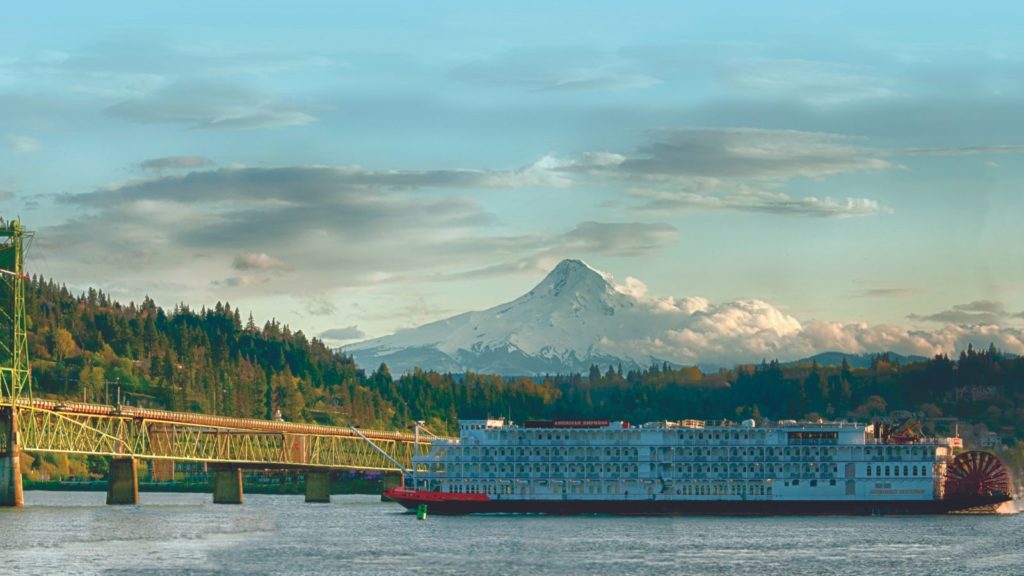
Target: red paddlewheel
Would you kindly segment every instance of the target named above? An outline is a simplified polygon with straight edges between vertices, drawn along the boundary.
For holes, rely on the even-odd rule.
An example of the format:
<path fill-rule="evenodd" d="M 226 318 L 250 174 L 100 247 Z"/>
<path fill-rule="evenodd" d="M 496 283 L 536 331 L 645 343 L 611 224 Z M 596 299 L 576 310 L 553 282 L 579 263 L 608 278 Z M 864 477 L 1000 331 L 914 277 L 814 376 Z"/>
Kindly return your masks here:
<path fill-rule="evenodd" d="M 983 496 L 999 493 L 1009 494 L 1010 477 L 1007 468 L 997 457 L 990 453 L 981 451 L 969 451 L 959 455 L 947 465 L 944 488 L 945 498 L 956 497 Z"/>

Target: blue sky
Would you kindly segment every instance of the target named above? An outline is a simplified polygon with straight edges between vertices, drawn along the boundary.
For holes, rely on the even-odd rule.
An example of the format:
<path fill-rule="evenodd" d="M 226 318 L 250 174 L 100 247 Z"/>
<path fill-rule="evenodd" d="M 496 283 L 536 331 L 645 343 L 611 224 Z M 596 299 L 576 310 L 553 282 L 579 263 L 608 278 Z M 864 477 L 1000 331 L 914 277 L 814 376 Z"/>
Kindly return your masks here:
<path fill-rule="evenodd" d="M 978 340 L 1023 353 L 1024 275 L 1020 218 L 1024 211 L 1024 52 L 1018 29 L 1024 10 L 1014 3 L 898 3 L 736 2 L 702 3 L 380 2 L 44 3 L 7 6 L 0 34 L 0 215 L 21 217 L 36 233 L 30 269 L 79 289 L 95 285 L 126 301 L 150 295 L 164 306 L 229 301 L 261 319 L 276 317 L 312 335 L 376 336 L 465 310 L 485 308 L 524 293 L 563 257 L 581 258 L 621 280 L 641 279 L 649 299 L 698 296 L 716 302 L 756 299 L 817 335 L 812 347 L 893 348 L 926 353 Z"/>

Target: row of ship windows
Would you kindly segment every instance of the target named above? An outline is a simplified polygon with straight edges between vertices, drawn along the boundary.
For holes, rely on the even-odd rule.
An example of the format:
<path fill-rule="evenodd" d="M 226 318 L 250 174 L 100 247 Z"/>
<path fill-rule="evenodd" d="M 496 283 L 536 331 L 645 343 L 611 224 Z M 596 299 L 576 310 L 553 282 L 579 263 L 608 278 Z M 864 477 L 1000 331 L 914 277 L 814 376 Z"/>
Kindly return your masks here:
<path fill-rule="evenodd" d="M 638 473 L 639 464 L 596 464 L 580 465 L 574 464 L 492 465 L 484 464 L 482 465 L 456 466 L 450 467 L 454 472 L 511 473 L 556 473 Z M 750 464 L 691 464 L 674 466 L 677 473 L 717 473 L 721 472 L 742 473 L 753 473 L 798 472 L 811 473 L 828 472 L 837 473 L 836 464 L 769 464 L 762 466 L 759 462 Z M 440 464 L 433 464 L 428 467 L 430 472 L 444 473 L 450 468 Z M 645 468 L 653 473 L 656 469 L 656 464 L 647 464 Z M 672 467 L 665 465 L 665 470 L 670 471 Z"/>
<path fill-rule="evenodd" d="M 663 494 L 689 496 L 763 496 L 772 494 L 772 486 L 759 483 L 725 482 L 693 482 L 674 488 L 667 486 L 658 493 Z M 563 484 L 554 487 L 553 492 L 563 494 L 629 494 L 629 490 L 619 482 L 589 482 L 585 483 Z M 503 494 L 508 495 L 515 494 L 515 488 L 512 484 L 488 482 L 490 483 L 454 484 L 446 484 L 443 491 L 451 493 L 481 493 L 491 495 Z M 655 494 L 656 490 L 654 484 L 647 484 L 640 493 Z M 527 485 L 522 485 L 519 489 L 520 495 L 526 496 L 528 492 Z M 423 488 L 427 488 L 425 481 Z"/>
<path fill-rule="evenodd" d="M 448 448 L 447 452 L 439 453 L 438 457 L 444 457 L 450 452 L 452 456 L 515 457 L 548 457 L 552 456 L 573 457 L 637 457 L 639 453 L 638 448 L 621 448 L 615 447 L 593 448 L 576 447 L 566 448 L 490 448 L 464 447 L 462 448 Z M 730 447 L 706 448 L 672 448 L 656 447 L 651 449 L 654 455 L 667 459 L 677 457 L 726 456 L 770 457 L 779 456 L 808 456 L 813 457 L 838 455 L 839 448 L 797 447 L 774 448 Z M 865 447 L 863 453 L 865 457 L 880 456 L 931 456 L 930 452 L 923 447 L 888 447 Z"/>
<path fill-rule="evenodd" d="M 579 465 L 575 464 L 491 465 L 456 466 L 451 468 L 457 473 L 493 473 L 512 474 L 535 473 L 567 474 L 584 473 L 639 473 L 639 466 L 635 464 L 597 464 Z M 751 464 L 697 464 L 678 465 L 673 468 L 678 474 L 709 473 L 765 473 L 769 474 L 782 473 L 801 473 L 805 474 L 838 473 L 838 467 L 834 464 L 768 464 L 763 466 L 759 463 Z M 869 465 L 865 467 L 867 477 L 914 477 L 930 475 L 930 465 Z M 441 464 L 433 464 L 428 467 L 430 473 L 445 473 L 449 469 Z M 650 472 L 656 471 L 656 465 L 648 464 L 646 469 Z M 665 471 L 670 472 L 673 467 L 666 466 Z"/>
<path fill-rule="evenodd" d="M 896 465 L 892 466 L 888 465 L 877 465 L 873 466 L 869 465 L 865 467 L 867 477 L 910 477 L 927 476 L 930 474 L 929 467 L 923 465 L 919 466 L 915 465 L 902 465 L 904 466 Z"/>
<path fill-rule="evenodd" d="M 488 431 L 485 436 L 488 440 L 505 442 L 512 441 L 571 441 L 618 440 L 635 441 L 641 439 L 641 430 L 609 430 L 581 431 L 577 430 L 572 432 L 545 431 L 537 432 L 518 432 Z M 741 441 L 756 440 L 763 441 L 766 437 L 766 431 L 762 430 L 752 432 L 746 431 L 681 430 L 677 432 L 677 438 L 681 440 L 730 440 Z"/>

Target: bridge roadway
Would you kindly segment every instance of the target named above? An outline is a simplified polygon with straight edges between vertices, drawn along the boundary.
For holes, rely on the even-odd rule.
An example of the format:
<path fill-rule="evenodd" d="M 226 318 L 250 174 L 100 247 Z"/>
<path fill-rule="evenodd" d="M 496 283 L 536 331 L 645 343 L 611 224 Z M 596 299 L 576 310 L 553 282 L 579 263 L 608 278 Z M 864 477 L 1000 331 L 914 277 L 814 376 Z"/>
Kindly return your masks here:
<path fill-rule="evenodd" d="M 0 398 L 0 505 L 19 505 L 21 494 L 18 450 L 110 456 L 112 460 L 107 503 L 137 503 L 137 460 L 205 462 L 214 472 L 214 502 L 241 503 L 241 469 L 297 469 L 306 471 L 307 502 L 329 500 L 330 471 L 343 469 L 403 472 L 410 467 L 417 441 L 421 449 L 429 449 L 429 441 L 414 434 L 264 420 L 55 400 L 30 399 L 22 398 L 14 401 Z"/>

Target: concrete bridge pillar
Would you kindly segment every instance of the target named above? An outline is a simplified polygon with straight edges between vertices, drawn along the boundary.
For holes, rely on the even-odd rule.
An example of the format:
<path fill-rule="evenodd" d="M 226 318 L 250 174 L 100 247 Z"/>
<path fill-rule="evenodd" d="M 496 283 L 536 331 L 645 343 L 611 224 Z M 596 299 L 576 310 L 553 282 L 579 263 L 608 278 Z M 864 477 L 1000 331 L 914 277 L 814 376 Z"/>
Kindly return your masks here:
<path fill-rule="evenodd" d="M 21 507 L 24 503 L 20 462 L 20 449 L 18 440 L 17 411 L 12 408 L 5 408 L 0 413 L 0 506 L 11 507 Z"/>
<path fill-rule="evenodd" d="M 242 472 L 241 468 L 231 467 L 233 468 L 219 468 L 214 470 L 213 495 L 213 504 L 243 504 L 243 495 Z"/>
<path fill-rule="evenodd" d="M 110 463 L 106 504 L 111 505 L 137 505 L 139 501 L 138 481 L 137 460 L 133 458 L 113 457 Z"/>
<path fill-rule="evenodd" d="M 329 471 L 307 471 L 305 474 L 305 502 L 310 503 L 330 503 L 330 498 L 331 479 Z"/>

